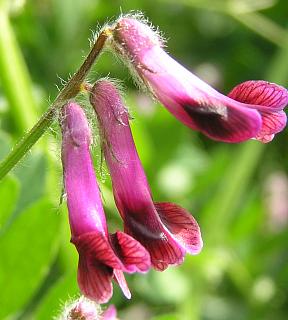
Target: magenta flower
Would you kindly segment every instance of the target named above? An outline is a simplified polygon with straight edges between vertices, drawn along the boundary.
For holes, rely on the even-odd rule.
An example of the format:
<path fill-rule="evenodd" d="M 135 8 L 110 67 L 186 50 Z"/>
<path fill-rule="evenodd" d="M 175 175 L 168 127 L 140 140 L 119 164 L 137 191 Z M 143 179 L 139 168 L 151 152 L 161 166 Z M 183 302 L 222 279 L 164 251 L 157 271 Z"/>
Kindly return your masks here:
<path fill-rule="evenodd" d="M 91 141 L 91 136 L 87 120 L 81 107 L 74 103 L 69 103 L 64 107 L 63 114 L 62 133 L 63 137 L 62 150 L 62 157 L 64 176 L 64 182 L 67 195 L 67 202 L 69 214 L 69 219 L 72 237 L 71 241 L 76 247 L 79 254 L 78 277 L 78 282 L 81 292 L 87 297 L 101 303 L 107 302 L 112 296 L 112 286 L 111 279 L 115 278 L 127 299 L 131 296 L 122 271 L 131 273 L 136 271 L 143 272 L 147 272 L 151 264 L 149 255 L 143 246 L 130 236 L 122 232 L 118 231 L 112 235 L 108 234 L 105 216 L 103 209 L 98 185 L 94 172 L 89 149 Z"/>
<path fill-rule="evenodd" d="M 125 232 L 129 234 L 136 239 L 149 251 L 152 263 L 155 269 L 162 271 L 170 265 L 182 264 L 186 252 L 194 255 L 200 252 L 202 247 L 202 241 L 199 227 L 195 219 L 186 210 L 175 204 L 171 203 L 154 203 L 152 197 L 145 173 L 142 166 L 136 149 L 134 143 L 129 124 L 129 116 L 114 85 L 106 80 L 103 80 L 96 83 L 91 92 L 90 101 L 94 108 L 97 114 L 103 139 L 103 145 L 105 158 L 111 175 L 114 196 L 117 207 L 123 219 Z"/>
<path fill-rule="evenodd" d="M 134 18 L 128 17 L 121 17 L 114 26 L 112 45 L 117 53 L 130 63 L 140 78 L 152 93 L 173 115 L 190 128 L 200 131 L 209 137 L 216 140 L 235 143 L 254 138 L 264 142 L 270 141 L 275 133 L 279 132 L 286 126 L 286 115 L 282 110 L 288 103 L 288 90 L 278 85 L 263 81 L 247 81 L 234 88 L 228 97 L 218 92 L 186 69 L 166 53 L 163 49 L 163 45 L 157 34 L 152 31 L 150 27 Z"/>

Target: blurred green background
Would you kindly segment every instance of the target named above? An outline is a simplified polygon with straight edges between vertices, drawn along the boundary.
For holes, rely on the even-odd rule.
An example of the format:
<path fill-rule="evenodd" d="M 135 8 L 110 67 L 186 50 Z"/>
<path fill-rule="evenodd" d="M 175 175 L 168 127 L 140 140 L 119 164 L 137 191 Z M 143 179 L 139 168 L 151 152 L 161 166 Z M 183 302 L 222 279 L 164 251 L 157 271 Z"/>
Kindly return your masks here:
<path fill-rule="evenodd" d="M 104 53 L 88 78 L 92 81 L 107 75 L 125 81 L 127 103 L 134 117 L 132 124 L 137 146 L 151 185 L 155 200 L 176 202 L 190 210 L 200 223 L 204 242 L 203 252 L 196 257 L 187 256 L 182 266 L 170 268 L 161 274 L 151 270 L 147 275 L 127 275 L 127 279 L 132 293 L 132 300 L 125 300 L 116 285 L 111 303 L 116 304 L 120 319 L 188 320 L 288 319 L 288 253 L 287 246 L 288 198 L 287 155 L 285 148 L 288 136 L 287 131 L 277 135 L 271 143 L 265 146 L 252 140 L 237 146 L 214 142 L 185 127 L 171 116 L 164 108 L 136 89 L 126 68 L 109 53 Z M 4 158 L 23 133 L 28 130 L 56 96 L 62 81 L 75 71 L 89 49 L 88 38 L 104 23 L 131 10 L 140 10 L 166 35 L 169 53 L 203 79 L 225 94 L 237 84 L 248 79 L 263 79 L 287 86 L 288 76 L 288 2 L 284 0 L 130 0 L 125 1 L 85 0 L 0 0 L 0 159 Z M 0 182 L 0 319 L 51 319 L 57 315 L 66 301 L 79 295 L 76 280 L 77 256 L 75 248 L 69 243 L 70 235 L 65 202 L 59 205 L 62 186 L 59 130 L 56 123 L 11 173 Z M 101 184 L 110 231 L 123 227 L 114 206 L 107 169 L 100 167 L 100 153 L 95 136 L 95 167 Z M 86 106 L 87 114 L 92 112 L 83 94 L 78 99 Z"/>

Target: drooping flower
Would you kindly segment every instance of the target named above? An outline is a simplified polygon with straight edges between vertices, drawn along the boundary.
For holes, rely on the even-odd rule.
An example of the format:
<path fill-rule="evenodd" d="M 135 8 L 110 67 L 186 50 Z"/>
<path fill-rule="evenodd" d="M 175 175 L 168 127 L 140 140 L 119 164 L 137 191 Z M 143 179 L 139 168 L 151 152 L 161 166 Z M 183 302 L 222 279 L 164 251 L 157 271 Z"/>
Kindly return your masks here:
<path fill-rule="evenodd" d="M 107 226 L 99 189 L 95 175 L 89 149 L 91 141 L 91 135 L 87 120 L 83 110 L 75 103 L 69 103 L 63 108 L 62 133 L 62 159 L 64 175 L 64 181 L 67 198 L 67 203 L 69 214 L 69 219 L 72 237 L 71 241 L 76 247 L 79 254 L 78 277 L 78 282 L 80 289 L 85 296 L 100 303 L 104 303 L 108 301 L 112 295 L 112 277 L 117 281 L 126 297 L 130 299 L 130 293 L 124 277 L 123 272 L 147 272 L 151 264 L 149 254 L 141 244 L 125 233 L 118 231 L 114 234 L 108 234 Z"/>
<path fill-rule="evenodd" d="M 173 115 L 190 128 L 197 130 L 215 140 L 234 143 L 243 141 L 252 138 L 265 142 L 271 141 L 275 133 L 279 132 L 286 126 L 286 115 L 282 110 L 288 103 L 288 90 L 276 84 L 263 81 L 250 81 L 242 83 L 232 90 L 228 97 L 220 93 L 194 75 L 171 57 L 163 49 L 163 43 L 157 34 L 146 24 L 132 17 L 121 17 L 114 25 L 112 46 L 117 53 L 129 62 L 141 80 L 152 93 Z"/>
<path fill-rule="evenodd" d="M 134 238 L 138 240 L 150 253 L 152 263 L 155 269 L 163 271 L 170 265 L 182 264 L 186 252 L 194 255 L 200 252 L 202 247 L 202 241 L 199 227 L 196 221 L 191 214 L 184 209 L 177 205 L 172 203 L 154 203 L 152 197 L 149 185 L 134 143 L 129 124 L 129 115 L 121 100 L 119 93 L 113 84 L 106 80 L 100 80 L 94 86 L 91 91 L 90 100 L 97 114 L 101 133 L 102 133 L 104 154 L 111 176 L 115 201 L 118 209 L 124 222 L 124 230 Z"/>

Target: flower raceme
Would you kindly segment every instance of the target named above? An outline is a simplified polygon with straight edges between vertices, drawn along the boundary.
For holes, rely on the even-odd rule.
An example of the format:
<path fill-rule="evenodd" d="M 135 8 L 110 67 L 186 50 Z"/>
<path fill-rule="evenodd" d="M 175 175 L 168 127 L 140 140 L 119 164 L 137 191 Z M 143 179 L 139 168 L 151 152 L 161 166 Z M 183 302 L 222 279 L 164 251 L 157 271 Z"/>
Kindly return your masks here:
<path fill-rule="evenodd" d="M 273 139 L 275 133 L 281 132 L 286 124 L 286 116 L 282 109 L 288 104 L 288 90 L 278 85 L 264 81 L 247 81 L 237 86 L 226 96 L 218 92 L 186 69 L 166 53 L 163 49 L 163 44 L 159 36 L 146 24 L 132 17 L 124 17 L 118 19 L 113 28 L 112 48 L 122 57 L 124 61 L 128 61 L 142 81 L 159 101 L 177 118 L 187 126 L 202 133 L 215 140 L 233 143 L 240 142 L 253 138 L 264 142 L 268 142 Z"/>
<path fill-rule="evenodd" d="M 108 301 L 112 295 L 112 277 L 117 281 L 126 297 L 130 299 L 130 293 L 123 274 L 123 271 L 131 273 L 136 271 L 145 272 L 150 268 L 151 263 L 149 254 L 141 244 L 125 233 L 118 231 L 114 234 L 109 234 L 103 209 L 98 185 L 94 172 L 89 149 L 91 141 L 91 136 L 89 126 L 83 110 L 75 103 L 69 103 L 63 108 L 62 127 L 62 159 L 64 175 L 64 181 L 67 198 L 67 203 L 69 214 L 69 219 L 72 237 L 71 241 L 76 247 L 79 253 L 78 276 L 78 284 L 83 294 L 87 297 L 99 303 L 104 303 Z"/>
<path fill-rule="evenodd" d="M 137 240 L 149 251 L 154 268 L 161 271 L 165 269 L 170 265 L 176 265 L 182 263 L 186 252 L 194 255 L 200 252 L 202 247 L 202 241 L 199 227 L 196 221 L 189 212 L 177 205 L 172 203 L 154 203 L 152 199 L 151 193 L 144 170 L 141 163 L 134 143 L 129 124 L 129 115 L 115 86 L 107 80 L 99 80 L 91 90 L 90 101 L 96 112 L 99 122 L 100 130 L 102 137 L 104 154 L 111 176 L 114 196 L 117 207 L 124 222 L 124 231 Z"/>

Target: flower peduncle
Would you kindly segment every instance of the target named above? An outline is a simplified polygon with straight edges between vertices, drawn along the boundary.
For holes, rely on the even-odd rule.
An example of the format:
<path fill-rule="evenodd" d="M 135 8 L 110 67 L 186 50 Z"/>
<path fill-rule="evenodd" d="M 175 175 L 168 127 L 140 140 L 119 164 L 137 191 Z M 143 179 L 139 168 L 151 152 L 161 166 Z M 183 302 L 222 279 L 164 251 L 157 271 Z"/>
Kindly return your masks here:
<path fill-rule="evenodd" d="M 59 111 L 66 101 L 76 96 L 82 90 L 82 84 L 95 61 L 104 47 L 106 42 L 111 35 L 110 27 L 105 27 L 100 33 L 86 58 L 80 67 L 70 79 L 47 110 L 29 132 L 26 133 L 23 137 L 7 156 L 0 164 L 0 180 L 5 177 L 5 176 L 25 155 L 51 125 L 57 116 Z"/>

